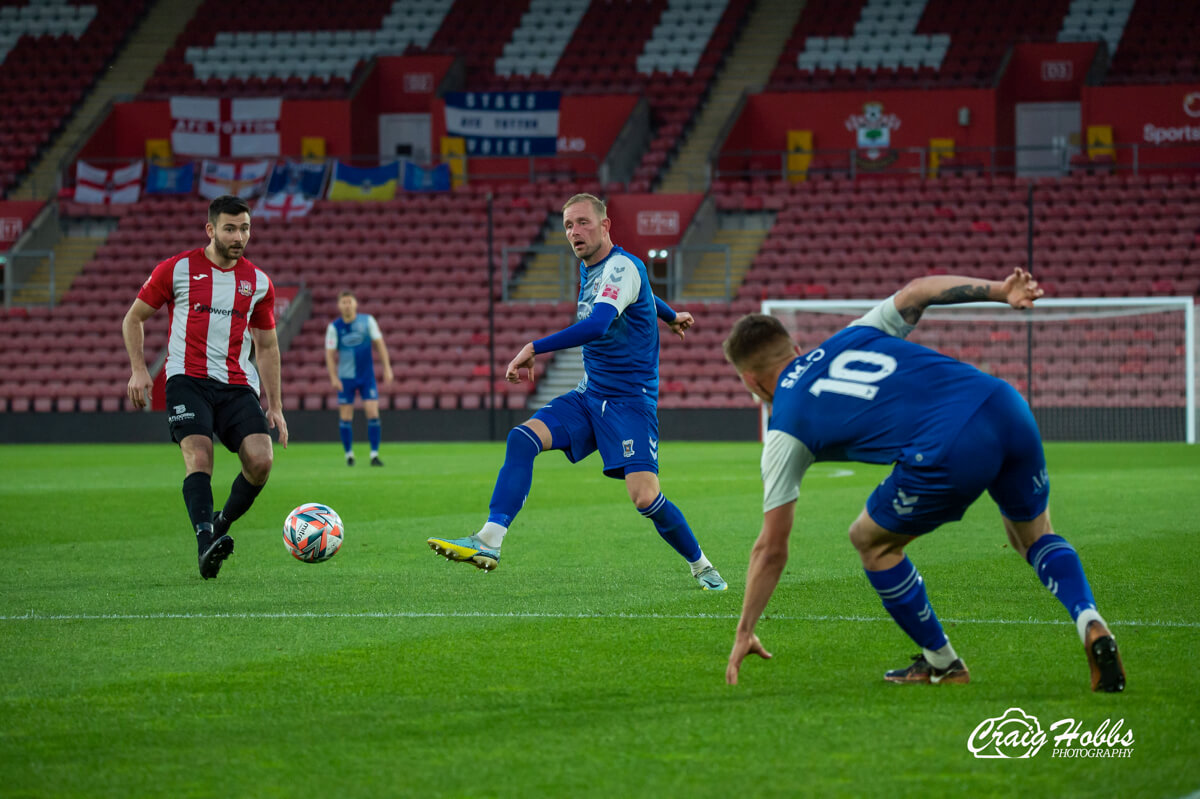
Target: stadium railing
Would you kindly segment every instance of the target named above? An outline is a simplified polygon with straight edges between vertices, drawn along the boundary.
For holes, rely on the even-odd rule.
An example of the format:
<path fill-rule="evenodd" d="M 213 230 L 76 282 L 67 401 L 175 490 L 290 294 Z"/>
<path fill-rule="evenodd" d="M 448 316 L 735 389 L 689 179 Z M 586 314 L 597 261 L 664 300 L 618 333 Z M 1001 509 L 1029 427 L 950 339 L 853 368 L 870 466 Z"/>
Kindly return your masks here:
<path fill-rule="evenodd" d="M 1102 171 L 1137 175 L 1161 171 L 1200 170 L 1195 144 L 1181 143 L 1156 144 L 1120 142 L 1112 145 L 1117 154 L 1112 160 L 1089 160 L 1082 164 L 1072 159 L 1081 154 L 1080 148 L 1036 145 L 977 147 L 955 147 L 955 158 L 949 159 L 936 153 L 933 147 L 828 148 L 806 150 L 736 150 L 714 152 L 710 157 L 709 172 L 713 180 L 725 179 L 776 178 L 787 180 L 881 176 L 906 176 L 932 179 L 943 174 L 1015 175 L 1022 177 L 1057 177 L 1076 171 Z M 812 157 L 810 165 L 803 169 L 793 168 L 789 159 L 796 156 Z"/>

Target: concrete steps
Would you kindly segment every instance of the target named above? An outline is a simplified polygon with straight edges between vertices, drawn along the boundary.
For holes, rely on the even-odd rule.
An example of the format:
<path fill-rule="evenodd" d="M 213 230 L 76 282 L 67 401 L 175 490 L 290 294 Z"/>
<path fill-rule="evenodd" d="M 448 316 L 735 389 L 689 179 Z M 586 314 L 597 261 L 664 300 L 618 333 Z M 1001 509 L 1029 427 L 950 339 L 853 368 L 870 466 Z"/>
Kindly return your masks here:
<path fill-rule="evenodd" d="M 14 295 L 12 302 L 16 305 L 36 305 L 57 304 L 86 264 L 91 261 L 100 245 L 105 241 L 105 237 L 72 237 L 61 240 L 54 248 L 54 290 L 51 298 L 50 279 L 50 258 L 43 258 L 28 280 Z"/>
<path fill-rule="evenodd" d="M 712 243 L 718 245 L 728 245 L 730 249 L 730 267 L 729 294 L 726 293 L 725 270 L 725 256 L 723 252 L 707 252 L 702 255 L 699 265 L 691 275 L 682 292 L 683 296 L 693 300 L 700 299 L 723 300 L 735 294 L 767 234 L 767 230 L 720 229 L 714 234 Z"/>
<path fill-rule="evenodd" d="M 735 110 L 743 90 L 759 88 L 765 85 L 805 4 L 791 0 L 760 0 L 750 14 L 737 41 L 728 57 L 692 130 L 660 184 L 658 193 L 693 193 L 706 191 L 709 183 L 708 156 L 720 132 Z"/>
<path fill-rule="evenodd" d="M 584 375 L 582 348 L 575 348 L 556 352 L 552 363 L 539 382 L 535 392 L 530 398 L 527 407 L 535 408 L 540 407 L 555 398 L 575 388 Z"/>

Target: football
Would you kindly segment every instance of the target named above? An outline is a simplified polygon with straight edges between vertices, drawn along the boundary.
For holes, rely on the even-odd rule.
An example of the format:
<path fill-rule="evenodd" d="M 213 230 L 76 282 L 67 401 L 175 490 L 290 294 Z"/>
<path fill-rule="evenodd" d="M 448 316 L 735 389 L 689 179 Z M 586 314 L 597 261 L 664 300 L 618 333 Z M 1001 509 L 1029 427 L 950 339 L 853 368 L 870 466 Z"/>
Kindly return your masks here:
<path fill-rule="evenodd" d="M 294 509 L 286 518 L 283 528 L 283 543 L 292 556 L 305 563 L 317 563 L 325 561 L 333 557 L 341 547 L 344 536 L 344 525 L 338 514 L 330 507 L 317 503 L 305 503 Z"/>

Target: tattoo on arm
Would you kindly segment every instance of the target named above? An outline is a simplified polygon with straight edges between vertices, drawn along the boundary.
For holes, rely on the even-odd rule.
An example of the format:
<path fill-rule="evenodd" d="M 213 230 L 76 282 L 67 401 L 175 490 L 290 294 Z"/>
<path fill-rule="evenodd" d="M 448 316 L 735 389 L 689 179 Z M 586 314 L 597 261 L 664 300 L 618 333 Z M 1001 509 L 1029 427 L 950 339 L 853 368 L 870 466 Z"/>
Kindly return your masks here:
<path fill-rule="evenodd" d="M 913 305 L 897 309 L 901 316 L 906 323 L 910 325 L 916 325 L 919 321 L 924 310 L 923 306 Z"/>
<path fill-rule="evenodd" d="M 987 300 L 990 296 L 990 291 L 987 285 L 973 285 L 967 284 L 949 288 L 942 291 L 919 304 L 908 305 L 898 310 L 905 322 L 911 325 L 917 324 L 920 319 L 925 308 L 931 305 L 943 305 L 964 303 Z"/>
<path fill-rule="evenodd" d="M 989 299 L 989 290 L 987 286 L 973 285 L 961 285 L 944 290 L 930 299 L 928 305 L 955 304 L 985 300 Z"/>

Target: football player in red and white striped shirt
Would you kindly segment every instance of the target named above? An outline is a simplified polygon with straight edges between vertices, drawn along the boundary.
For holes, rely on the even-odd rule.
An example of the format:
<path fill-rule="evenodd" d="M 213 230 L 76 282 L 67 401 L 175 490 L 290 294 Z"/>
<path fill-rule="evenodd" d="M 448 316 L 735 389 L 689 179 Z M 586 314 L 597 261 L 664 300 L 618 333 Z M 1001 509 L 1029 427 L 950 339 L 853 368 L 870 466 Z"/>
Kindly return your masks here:
<path fill-rule="evenodd" d="M 274 457 L 269 429 L 277 429 L 280 446 L 287 447 L 288 433 L 282 410 L 280 356 L 275 326 L 273 285 L 266 274 L 242 256 L 250 235 L 250 208 L 244 199 L 226 195 L 210 203 L 206 231 L 211 243 L 160 262 L 143 286 L 123 322 L 123 336 L 132 367 L 127 396 L 135 407 L 144 409 L 153 381 L 147 369 L 144 351 L 144 323 L 166 303 L 171 318 L 166 365 L 166 400 L 171 437 L 179 444 L 185 464 L 184 501 L 197 536 L 199 570 L 204 579 L 216 577 L 223 562 L 233 551 L 234 542 L 227 531 L 249 508 L 267 481 Z M 211 482 L 214 432 L 231 452 L 237 452 L 242 466 L 223 509 L 214 516 Z M 252 346 L 259 367 L 250 362 Z M 258 395 L 265 390 L 265 411 Z"/>

